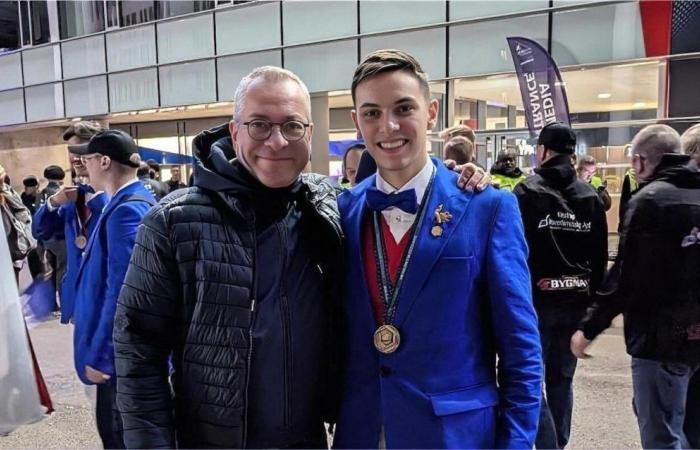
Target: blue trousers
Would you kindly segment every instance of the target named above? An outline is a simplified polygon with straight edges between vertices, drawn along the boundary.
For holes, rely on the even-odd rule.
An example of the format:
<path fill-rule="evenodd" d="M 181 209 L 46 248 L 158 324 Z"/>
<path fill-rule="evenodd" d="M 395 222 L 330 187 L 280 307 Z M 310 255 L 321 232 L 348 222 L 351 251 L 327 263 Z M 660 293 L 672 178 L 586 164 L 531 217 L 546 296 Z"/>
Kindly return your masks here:
<path fill-rule="evenodd" d="M 540 326 L 540 332 L 545 372 L 545 386 L 541 405 L 539 425 L 535 443 L 535 447 L 539 449 L 564 448 L 569 441 L 573 406 L 573 380 L 578 359 L 570 352 L 570 343 L 571 337 L 575 331 L 575 327 L 550 328 Z"/>
<path fill-rule="evenodd" d="M 665 449 L 700 448 L 700 363 L 690 364 L 663 362 L 632 357 L 633 401 L 634 410 L 639 425 L 642 447 Z"/>

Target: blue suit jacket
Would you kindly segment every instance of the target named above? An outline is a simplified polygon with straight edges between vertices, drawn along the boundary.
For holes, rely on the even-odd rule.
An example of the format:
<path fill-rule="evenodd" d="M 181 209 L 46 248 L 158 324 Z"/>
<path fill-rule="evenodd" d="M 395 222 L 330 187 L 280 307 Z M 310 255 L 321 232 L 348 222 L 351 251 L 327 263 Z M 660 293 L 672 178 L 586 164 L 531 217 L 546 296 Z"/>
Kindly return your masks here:
<path fill-rule="evenodd" d="M 536 315 L 532 304 L 526 245 L 517 202 L 512 194 L 490 188 L 479 194 L 464 193 L 456 185 L 456 176 L 436 160 L 437 172 L 432 192 L 427 201 L 426 218 L 419 230 L 416 245 L 401 292 L 394 322 L 401 333 L 401 345 L 394 354 L 382 355 L 373 347 L 373 334 L 377 326 L 373 317 L 361 252 L 361 232 L 365 210 L 365 191 L 375 183 L 375 175 L 340 196 L 339 205 L 348 248 L 347 298 L 345 305 L 347 355 L 340 412 L 334 445 L 339 448 L 376 448 L 382 425 L 389 448 L 532 448 L 538 422 L 543 368 Z M 442 237 L 431 236 L 434 211 L 441 205 L 454 217 L 445 225 Z"/>
<path fill-rule="evenodd" d="M 75 239 L 79 232 L 79 223 L 75 203 L 71 202 L 49 212 L 46 203 L 37 210 L 32 223 L 32 232 L 34 237 L 40 241 L 59 240 L 65 239 L 67 264 L 64 279 L 60 281 L 61 285 L 61 323 L 68 323 L 73 315 L 74 309 L 76 287 L 75 283 L 84 250 L 79 248 L 75 244 Z M 86 225 L 87 237 L 91 235 L 108 200 L 107 196 L 103 191 L 92 197 L 87 205 L 91 212 L 91 216 Z M 85 192 L 91 192 L 89 186 L 82 185 L 77 188 Z"/>
<path fill-rule="evenodd" d="M 85 366 L 88 365 L 109 375 L 114 376 L 114 356 L 112 334 L 117 299 L 123 283 L 133 248 L 138 227 L 146 213 L 155 202 L 153 196 L 140 181 L 127 186 L 115 194 L 106 205 L 85 250 L 76 280 L 74 347 L 74 358 L 76 370 L 80 379 L 86 384 L 92 384 L 85 376 Z M 134 197 L 129 201 L 128 197 Z"/>

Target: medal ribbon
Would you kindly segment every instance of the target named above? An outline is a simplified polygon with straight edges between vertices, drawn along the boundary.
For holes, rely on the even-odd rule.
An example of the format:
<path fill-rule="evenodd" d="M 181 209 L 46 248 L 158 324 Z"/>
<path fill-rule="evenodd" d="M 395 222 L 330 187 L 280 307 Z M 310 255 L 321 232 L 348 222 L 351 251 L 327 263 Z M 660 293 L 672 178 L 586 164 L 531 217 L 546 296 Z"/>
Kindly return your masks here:
<path fill-rule="evenodd" d="M 416 214 L 416 219 L 409 232 L 411 235 L 409 244 L 407 249 L 402 256 L 402 260 L 399 266 L 399 271 L 395 286 L 391 281 L 387 253 L 382 235 L 380 219 L 381 211 L 375 211 L 373 215 L 373 224 L 375 255 L 376 264 L 379 274 L 381 300 L 384 307 L 384 324 L 391 324 L 395 315 L 398 304 L 398 295 L 402 286 L 417 239 L 419 230 L 424 220 L 426 207 L 431 193 L 436 171 L 434 167 L 433 169 L 430 180 L 424 194 L 423 199 Z"/>

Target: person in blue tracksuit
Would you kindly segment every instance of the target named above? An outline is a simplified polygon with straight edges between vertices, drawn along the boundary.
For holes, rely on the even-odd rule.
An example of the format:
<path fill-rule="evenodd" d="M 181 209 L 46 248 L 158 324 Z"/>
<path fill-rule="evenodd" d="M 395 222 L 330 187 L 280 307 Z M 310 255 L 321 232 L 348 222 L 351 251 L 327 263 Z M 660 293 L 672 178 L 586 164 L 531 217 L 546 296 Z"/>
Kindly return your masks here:
<path fill-rule="evenodd" d="M 439 161 L 427 158 L 426 131 L 434 126 L 438 116 L 438 102 L 430 99 L 427 77 L 414 57 L 397 50 L 381 50 L 369 54 L 356 70 L 352 85 L 353 119 L 378 167 L 378 172 L 339 196 L 338 203 L 348 251 L 347 294 L 344 307 L 346 353 L 340 408 L 334 443 L 335 448 L 532 448 L 538 424 L 543 368 L 536 316 L 532 302 L 526 242 L 515 196 L 490 187 L 478 195 L 460 190 L 456 176 Z"/>
<path fill-rule="evenodd" d="M 97 134 L 86 144 L 69 148 L 73 153 L 80 154 L 95 189 L 103 190 L 110 198 L 103 211 L 88 242 L 76 278 L 74 349 L 74 362 L 79 378 L 84 384 L 97 384 L 97 399 L 96 414 L 98 430 L 105 448 L 124 448 L 121 418 L 116 407 L 116 385 L 114 381 L 114 354 L 112 336 L 117 299 L 122 286 L 135 241 L 137 229 L 143 217 L 155 202 L 154 197 L 135 176 L 140 162 L 137 147 L 129 135 L 119 130 L 106 130 Z"/>
<path fill-rule="evenodd" d="M 88 184 L 79 184 L 75 186 L 64 186 L 39 207 L 32 220 L 32 234 L 38 241 L 58 241 L 66 239 L 66 269 L 63 280 L 57 280 L 61 294 L 61 323 L 66 324 L 72 319 L 75 299 L 75 279 L 88 238 L 93 231 L 108 197 L 104 192 L 97 192 Z M 86 121 L 74 123 L 64 131 L 63 138 L 70 146 L 88 143 L 91 137 L 102 129 L 97 123 Z M 69 152 L 71 164 L 78 177 L 87 179 L 88 173 L 79 156 Z"/>

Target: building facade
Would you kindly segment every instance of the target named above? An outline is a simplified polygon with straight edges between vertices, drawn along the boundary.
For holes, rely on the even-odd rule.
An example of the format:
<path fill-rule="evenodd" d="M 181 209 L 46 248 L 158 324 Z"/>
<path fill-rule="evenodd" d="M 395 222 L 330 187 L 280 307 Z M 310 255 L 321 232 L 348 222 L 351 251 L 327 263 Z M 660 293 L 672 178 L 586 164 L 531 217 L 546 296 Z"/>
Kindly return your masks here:
<path fill-rule="evenodd" d="M 400 48 L 417 56 L 430 77 L 432 94 L 440 103 L 442 112 L 437 130 L 463 122 L 478 131 L 477 156 L 480 163 L 488 167 L 501 150 L 517 151 L 522 168 L 533 166 L 533 149 L 526 126 L 520 93 L 506 38 L 512 36 L 530 37 L 548 49 L 561 70 L 568 94 L 571 119 L 579 137 L 578 154 L 592 154 L 599 160 L 601 173 L 616 200 L 629 162 L 624 147 L 644 125 L 662 120 L 681 130 L 700 120 L 700 1 L 572 1 L 566 0 L 404 1 L 347 0 L 343 1 L 30 1 L 0 1 L 0 160 L 17 182 L 28 173 L 40 174 L 39 166 L 55 162 L 68 167 L 60 132 L 71 120 L 94 119 L 129 132 L 141 147 L 190 156 L 192 137 L 202 130 L 230 119 L 234 89 L 244 75 L 259 65 L 278 65 L 292 70 L 306 82 L 311 92 L 314 128 L 312 166 L 316 172 L 337 174 L 340 156 L 329 152 L 329 142 L 355 138 L 349 89 L 354 68 L 363 55 L 378 48 Z M 434 133 L 428 150 L 440 155 L 442 144 Z M 610 229 L 616 229 L 616 210 L 610 212 Z"/>

